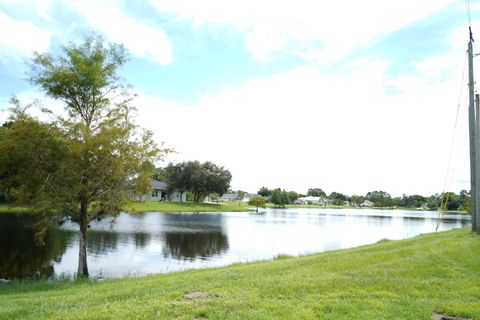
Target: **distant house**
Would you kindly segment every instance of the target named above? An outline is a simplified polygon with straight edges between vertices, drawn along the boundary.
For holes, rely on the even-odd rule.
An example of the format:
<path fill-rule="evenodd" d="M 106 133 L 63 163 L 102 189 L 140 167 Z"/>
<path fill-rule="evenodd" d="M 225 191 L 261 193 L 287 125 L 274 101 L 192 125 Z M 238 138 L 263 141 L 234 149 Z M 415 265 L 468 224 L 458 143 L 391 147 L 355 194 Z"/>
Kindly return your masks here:
<path fill-rule="evenodd" d="M 186 201 L 186 193 L 177 191 L 168 191 L 168 185 L 164 182 L 153 179 L 151 179 L 151 190 L 152 188 L 151 194 L 144 195 L 141 199 L 148 201 Z"/>
<path fill-rule="evenodd" d="M 294 201 L 295 204 L 303 205 L 307 204 L 312 205 L 326 205 L 326 201 L 325 199 L 321 197 L 308 196 L 306 197 L 301 197 Z"/>
<path fill-rule="evenodd" d="M 246 203 L 252 198 L 258 196 L 258 194 L 248 193 L 246 194 L 245 194 L 242 201 Z"/>
<path fill-rule="evenodd" d="M 430 209 L 427 203 L 424 203 L 417 209 L 422 210 L 430 210 Z"/>
<path fill-rule="evenodd" d="M 232 202 L 239 201 L 247 203 L 252 197 L 258 196 L 258 194 L 254 194 L 248 193 L 243 195 L 236 193 L 229 193 L 225 194 L 222 194 L 224 195 L 218 197 L 218 201 L 227 202 Z"/>
<path fill-rule="evenodd" d="M 228 193 L 226 194 L 222 194 L 224 195 L 220 196 L 218 200 L 224 202 L 229 202 L 240 201 L 242 200 L 240 194 L 236 193 Z"/>
<path fill-rule="evenodd" d="M 364 207 L 373 207 L 374 205 L 374 203 L 368 200 L 364 200 L 364 202 L 359 206 Z"/>

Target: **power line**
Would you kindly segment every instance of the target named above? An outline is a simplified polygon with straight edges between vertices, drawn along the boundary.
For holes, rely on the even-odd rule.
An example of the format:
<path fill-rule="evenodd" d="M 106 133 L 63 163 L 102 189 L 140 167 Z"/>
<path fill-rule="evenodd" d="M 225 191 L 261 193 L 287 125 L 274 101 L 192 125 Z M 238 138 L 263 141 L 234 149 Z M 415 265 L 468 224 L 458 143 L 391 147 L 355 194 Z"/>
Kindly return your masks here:
<path fill-rule="evenodd" d="M 440 201 L 440 207 L 438 212 L 438 216 L 436 230 L 437 232 L 441 222 L 444 211 L 443 209 L 448 205 L 449 195 L 447 192 L 447 187 L 450 187 L 452 183 L 455 170 L 454 161 L 452 161 L 453 155 L 456 154 L 455 149 L 455 145 L 458 128 L 458 121 L 462 103 L 462 97 L 463 89 L 465 85 L 465 74 L 467 59 L 467 52 L 465 56 L 460 88 L 459 93 L 456 115 L 454 123 L 454 128 L 450 144 L 447 168 L 445 177 L 443 190 Z"/>
<path fill-rule="evenodd" d="M 470 2 L 469 0 L 465 0 L 466 12 L 467 13 L 468 25 L 471 26 L 471 17 Z"/>

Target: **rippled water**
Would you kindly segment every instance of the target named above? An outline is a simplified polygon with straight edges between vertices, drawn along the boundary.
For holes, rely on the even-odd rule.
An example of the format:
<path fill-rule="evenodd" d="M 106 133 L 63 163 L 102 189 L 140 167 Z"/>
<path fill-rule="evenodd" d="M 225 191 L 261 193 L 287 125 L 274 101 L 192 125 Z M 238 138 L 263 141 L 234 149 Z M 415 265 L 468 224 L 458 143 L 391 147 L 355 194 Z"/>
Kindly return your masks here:
<path fill-rule="evenodd" d="M 279 255 L 298 255 L 357 246 L 376 242 L 382 239 L 400 239 L 434 231 L 440 221 L 439 231 L 467 226 L 470 222 L 462 215 L 446 215 L 439 221 L 437 212 L 398 211 L 359 209 L 270 209 L 263 213 L 166 213 L 152 212 L 140 214 L 122 214 L 114 219 L 107 219 L 93 225 L 88 234 L 88 262 L 91 275 L 109 277 L 132 276 L 225 265 L 233 263 L 269 259 Z M 78 258 L 78 236 L 75 225 L 69 224 L 49 234 L 43 247 L 36 246 L 33 241 L 33 231 L 22 226 L 29 219 L 0 214 L 0 278 L 22 278 L 40 274 L 47 276 L 72 276 L 76 270 Z"/>

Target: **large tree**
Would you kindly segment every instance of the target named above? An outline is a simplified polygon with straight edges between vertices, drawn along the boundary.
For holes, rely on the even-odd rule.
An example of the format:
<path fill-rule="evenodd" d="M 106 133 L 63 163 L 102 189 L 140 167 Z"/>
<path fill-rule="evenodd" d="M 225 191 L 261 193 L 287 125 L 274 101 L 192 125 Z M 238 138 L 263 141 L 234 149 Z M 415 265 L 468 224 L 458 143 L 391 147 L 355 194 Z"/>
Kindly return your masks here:
<path fill-rule="evenodd" d="M 252 205 L 256 207 L 256 211 L 258 214 L 258 209 L 259 207 L 264 208 L 266 207 L 266 200 L 263 196 L 259 195 L 257 196 L 255 196 L 249 199 L 248 204 L 248 205 Z"/>
<path fill-rule="evenodd" d="M 439 208 L 442 210 L 458 210 L 463 203 L 461 196 L 458 195 L 453 192 L 444 192 L 446 193 L 442 193 L 440 200 L 440 204 Z"/>
<path fill-rule="evenodd" d="M 14 113 L 12 127 L 7 129 L 0 150 L 0 154 L 8 152 L 10 156 L 0 158 L 0 167 L 4 166 L 15 176 L 9 182 L 12 187 L 12 193 L 17 200 L 30 203 L 33 211 L 40 214 L 45 222 L 56 222 L 70 220 L 79 225 L 80 237 L 79 246 L 78 277 L 88 276 L 87 255 L 87 230 L 90 222 L 118 213 L 131 198 L 136 189 L 132 181 L 142 181 L 152 168 L 148 163 L 155 163 L 167 151 L 159 149 L 152 139 L 152 134 L 138 127 L 133 120 L 135 109 L 132 104 L 132 98 L 117 71 L 126 61 L 126 52 L 120 44 L 105 45 L 100 37 L 88 37 L 81 45 L 71 44 L 63 48 L 63 53 L 56 57 L 49 54 L 36 53 L 31 65 L 30 82 L 37 86 L 48 96 L 63 103 L 66 112 L 62 115 L 54 115 L 54 122 L 42 123 L 30 117 L 18 105 Z"/>
<path fill-rule="evenodd" d="M 210 194 L 215 193 L 220 195 L 226 193 L 229 189 L 232 176 L 229 171 L 211 162 L 200 163 L 199 161 L 186 161 L 176 164 L 170 164 L 162 170 L 162 176 L 166 181 L 171 189 L 183 192 L 186 191 L 192 192 L 193 202 L 198 203 L 201 199 Z"/>
<path fill-rule="evenodd" d="M 353 195 L 348 198 L 350 199 L 348 199 L 351 204 L 355 206 L 360 206 L 363 201 L 364 201 L 364 197 L 359 195 Z"/>
<path fill-rule="evenodd" d="M 326 193 L 320 188 L 310 188 L 309 190 L 308 188 L 307 195 L 309 196 L 322 197 L 326 197 Z"/>
<path fill-rule="evenodd" d="M 262 196 L 265 197 L 269 197 L 271 196 L 273 191 L 271 190 L 266 187 L 261 187 L 259 191 L 257 193 Z"/>
<path fill-rule="evenodd" d="M 275 189 L 274 189 L 272 193 L 271 200 L 272 203 L 277 206 L 286 207 L 284 206 L 290 203 L 290 201 L 288 195 L 288 193 L 284 190 L 282 190 L 279 188 Z"/>
<path fill-rule="evenodd" d="M 387 207 L 392 206 L 393 202 L 392 198 L 391 198 L 390 194 L 384 191 L 371 191 L 373 192 L 368 192 L 365 197 L 367 199 L 372 202 L 373 202 L 375 207 Z"/>
<path fill-rule="evenodd" d="M 337 192 L 332 192 L 329 197 L 332 201 L 333 199 L 333 205 L 340 206 L 340 205 L 344 205 L 348 198 L 347 196 L 341 193 Z"/>
<path fill-rule="evenodd" d="M 0 202 L 6 202 L 7 200 L 6 192 L 5 187 L 4 188 L 0 182 Z M 10 124 L 6 122 L 1 126 L 0 127 L 0 144 L 3 139 L 5 135 L 6 130 L 9 125 Z M 2 181 L 2 171 L 0 168 L 0 181 Z M 1 158 L 1 154 L 0 156 Z"/>

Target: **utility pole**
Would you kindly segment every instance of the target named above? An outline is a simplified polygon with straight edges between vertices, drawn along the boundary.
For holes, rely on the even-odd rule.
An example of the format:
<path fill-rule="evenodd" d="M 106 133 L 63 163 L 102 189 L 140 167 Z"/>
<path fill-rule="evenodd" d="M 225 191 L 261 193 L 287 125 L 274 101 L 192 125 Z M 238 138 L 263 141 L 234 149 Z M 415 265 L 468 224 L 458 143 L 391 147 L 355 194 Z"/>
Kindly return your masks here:
<path fill-rule="evenodd" d="M 471 193 L 470 192 L 471 200 L 472 226 L 472 232 L 479 232 L 478 223 L 480 219 L 480 214 L 477 200 L 479 195 L 477 195 L 478 191 L 477 184 L 477 160 L 479 155 L 477 155 L 478 138 L 478 125 L 477 116 L 475 108 L 474 85 L 473 62 L 473 36 L 470 28 L 470 40 L 468 44 L 468 55 L 469 77 L 469 129 L 470 151 L 470 159 Z"/>
<path fill-rule="evenodd" d="M 480 234 L 480 192 L 479 188 L 480 180 L 480 95 L 475 93 L 475 123 L 476 137 L 475 135 L 476 143 L 476 149 L 475 174 L 476 178 L 475 193 L 474 192 L 475 198 L 475 211 L 472 210 L 472 231 L 477 232 L 475 233 Z"/>

